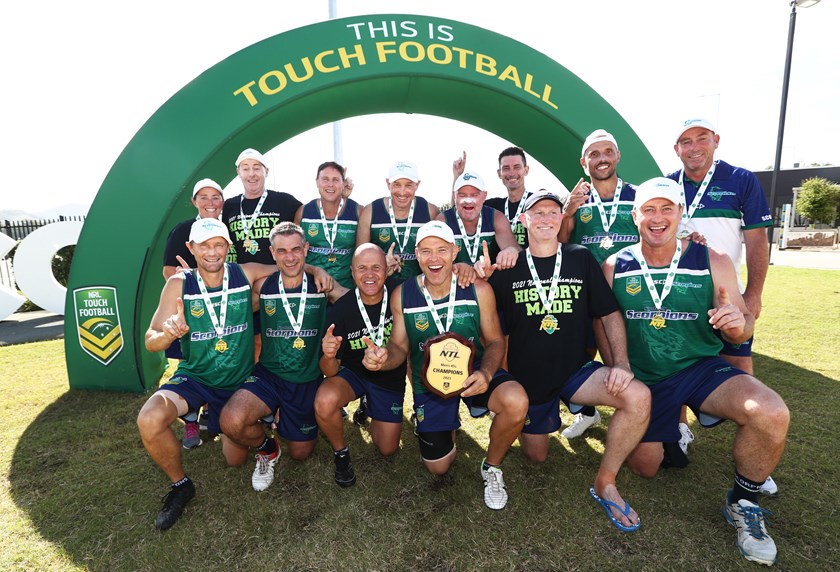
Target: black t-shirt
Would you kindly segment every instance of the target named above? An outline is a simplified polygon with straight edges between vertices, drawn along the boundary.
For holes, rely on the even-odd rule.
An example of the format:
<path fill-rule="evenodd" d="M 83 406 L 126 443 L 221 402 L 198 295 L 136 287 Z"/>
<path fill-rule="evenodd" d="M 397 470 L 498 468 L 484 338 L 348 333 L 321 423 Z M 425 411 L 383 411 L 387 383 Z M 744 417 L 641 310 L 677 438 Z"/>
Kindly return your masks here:
<path fill-rule="evenodd" d="M 327 325 L 335 323 L 334 336 L 342 336 L 342 342 L 336 358 L 340 360 L 342 366 L 346 367 L 358 375 L 380 386 L 393 391 L 403 391 L 406 383 L 406 363 L 393 370 L 383 371 L 371 371 L 365 368 L 362 362 L 367 345 L 361 340 L 364 335 L 370 336 L 358 308 L 355 293 L 355 289 L 351 289 L 334 304 L 328 308 Z M 379 321 L 381 309 L 380 303 L 365 307 L 372 325 L 377 326 Z M 390 339 L 393 323 L 390 306 L 386 309 L 384 344 Z M 389 299 L 393 290 L 389 282 L 388 293 Z M 389 300 L 383 300 L 387 305 Z"/>
<path fill-rule="evenodd" d="M 586 248 L 579 245 L 563 244 L 558 294 L 555 299 L 550 314 L 556 319 L 556 323 L 548 319 L 528 268 L 525 250 L 520 253 L 515 266 L 508 270 L 495 272 L 490 279 L 509 334 L 508 370 L 525 389 L 532 404 L 546 403 L 557 395 L 571 375 L 590 359 L 586 351 L 587 331 L 593 318 L 605 316 L 619 309 L 615 298 L 594 257 Z M 555 260 L 554 256 L 546 258 L 534 258 L 534 265 L 548 296 Z"/>
<path fill-rule="evenodd" d="M 178 267 L 180 264 L 176 257 L 181 256 L 190 268 L 196 268 L 196 261 L 194 257 L 187 247 L 185 243 L 189 241 L 189 236 L 192 225 L 196 219 L 192 218 L 177 224 L 169 233 L 165 247 L 163 262 L 163 266 L 173 266 Z"/>
<path fill-rule="evenodd" d="M 254 243 L 247 249 L 245 243 L 246 238 L 240 211 L 240 200 L 242 212 L 250 225 L 250 216 L 254 213 L 260 197 L 252 199 L 244 198 L 240 195 L 227 199 L 224 204 L 222 221 L 228 226 L 236 255 L 236 262 L 240 264 L 251 262 L 274 265 L 274 260 L 270 255 L 268 237 L 272 228 L 280 222 L 293 221 L 297 210 L 303 204 L 288 193 L 268 190 L 266 199 L 261 208 L 260 213 L 251 228 L 250 237 Z"/>
<path fill-rule="evenodd" d="M 503 213 L 506 219 L 511 220 L 511 217 L 515 215 L 519 206 L 520 202 L 509 203 L 509 208 L 510 212 L 505 212 L 505 197 L 496 197 L 485 200 L 485 205 L 490 207 Z M 513 229 L 513 233 L 519 246 L 526 249 L 529 243 L 528 242 L 527 230 L 521 222 L 517 220 L 517 223 Z"/>

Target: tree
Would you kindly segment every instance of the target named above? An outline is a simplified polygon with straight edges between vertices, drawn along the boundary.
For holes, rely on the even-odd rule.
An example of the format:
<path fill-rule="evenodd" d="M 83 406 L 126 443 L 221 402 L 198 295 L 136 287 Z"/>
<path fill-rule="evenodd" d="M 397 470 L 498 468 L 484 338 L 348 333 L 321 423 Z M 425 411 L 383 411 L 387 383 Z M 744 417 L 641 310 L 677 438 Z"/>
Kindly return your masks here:
<path fill-rule="evenodd" d="M 832 224 L 836 221 L 840 204 L 840 185 L 822 178 L 814 178 L 803 180 L 796 204 L 796 211 L 814 223 Z"/>

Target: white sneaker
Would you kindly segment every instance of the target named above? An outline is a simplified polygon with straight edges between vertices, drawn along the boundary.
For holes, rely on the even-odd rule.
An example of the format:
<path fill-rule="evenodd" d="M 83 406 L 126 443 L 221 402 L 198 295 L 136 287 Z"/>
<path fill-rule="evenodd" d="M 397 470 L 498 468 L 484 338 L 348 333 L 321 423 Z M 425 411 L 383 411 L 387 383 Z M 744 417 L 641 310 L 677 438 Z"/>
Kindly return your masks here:
<path fill-rule="evenodd" d="M 280 457 L 281 452 L 278 444 L 276 451 L 271 455 L 258 452 L 256 456 L 256 466 L 252 476 L 252 485 L 254 490 L 258 492 L 265 491 L 273 483 L 274 477 L 275 467 Z"/>
<path fill-rule="evenodd" d="M 573 439 L 580 436 L 591 426 L 601 421 L 601 418 L 599 413 L 596 408 L 594 416 L 587 416 L 580 413 L 576 414 L 573 423 L 568 427 L 562 431 L 561 435 L 567 439 Z"/>
<path fill-rule="evenodd" d="M 777 553 L 777 548 L 772 538 L 768 535 L 763 515 L 771 513 L 751 502 L 741 498 L 737 503 L 729 504 L 727 495 L 727 502 L 723 511 L 726 520 L 737 529 L 737 546 L 744 557 L 748 560 L 769 566 L 775 564 Z"/>
<path fill-rule="evenodd" d="M 694 441 L 694 436 L 688 425 L 684 423 L 679 423 L 678 427 L 681 436 L 678 442 L 679 445 L 684 454 L 687 454 L 688 445 Z"/>
<path fill-rule="evenodd" d="M 486 470 L 484 468 L 484 461 L 482 461 L 481 468 L 481 475 L 484 481 L 484 501 L 487 507 L 494 510 L 500 510 L 505 508 L 508 498 L 503 478 L 503 471 L 497 467 L 492 466 Z"/>
<path fill-rule="evenodd" d="M 770 496 L 775 496 L 778 492 L 778 487 L 774 480 L 773 480 L 772 476 L 768 476 L 765 482 L 761 486 L 759 491 L 761 495 Z"/>

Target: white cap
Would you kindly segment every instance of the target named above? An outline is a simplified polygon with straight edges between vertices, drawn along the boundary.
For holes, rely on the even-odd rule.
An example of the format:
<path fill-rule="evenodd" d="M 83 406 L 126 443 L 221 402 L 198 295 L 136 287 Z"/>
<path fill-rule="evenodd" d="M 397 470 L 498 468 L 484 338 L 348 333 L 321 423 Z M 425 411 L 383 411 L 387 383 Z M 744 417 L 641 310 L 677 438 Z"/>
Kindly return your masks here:
<path fill-rule="evenodd" d="M 679 184 L 674 180 L 663 177 L 656 177 L 645 182 L 637 187 L 635 197 L 633 208 L 638 211 L 642 206 L 651 200 L 658 198 L 662 198 L 668 200 L 676 205 L 681 205 L 681 200 L 682 190 Z"/>
<path fill-rule="evenodd" d="M 242 161 L 248 159 L 252 159 L 260 162 L 263 166 L 267 168 L 266 160 L 262 154 L 254 149 L 249 148 L 242 151 L 239 155 L 234 165 L 238 168 Z"/>
<path fill-rule="evenodd" d="M 231 242 L 227 226 L 217 219 L 211 218 L 203 218 L 194 222 L 191 227 L 189 238 L 190 242 L 201 243 L 215 237 L 219 237 L 224 238 L 229 244 Z"/>
<path fill-rule="evenodd" d="M 205 188 L 212 188 L 222 193 L 222 189 L 218 183 L 211 179 L 207 178 L 201 180 L 196 183 L 193 189 L 192 197 L 195 198 L 199 191 Z"/>
<path fill-rule="evenodd" d="M 391 183 L 399 179 L 407 179 L 416 183 L 420 182 L 417 165 L 416 164 L 408 161 L 399 161 L 391 166 L 389 170 L 388 179 Z"/>
<path fill-rule="evenodd" d="M 597 129 L 590 134 L 584 141 L 581 152 L 581 158 L 585 158 L 586 151 L 592 144 L 603 141 L 607 141 L 613 144 L 618 151 L 618 146 L 614 136 L 605 130 L 601 129 Z"/>
<path fill-rule="evenodd" d="M 559 194 L 546 189 L 542 189 L 528 196 L 523 206 L 523 211 L 527 211 L 537 203 L 543 200 L 550 200 L 556 202 L 561 208 L 565 206 L 565 202 Z"/>
<path fill-rule="evenodd" d="M 471 171 L 466 171 L 457 178 L 453 186 L 453 192 L 457 192 L 461 188 L 465 186 L 472 186 L 483 192 L 485 188 L 484 182 L 482 178 L 478 173 Z"/>
<path fill-rule="evenodd" d="M 418 229 L 415 242 L 418 247 L 422 240 L 431 237 L 436 237 L 452 244 L 456 244 L 454 234 L 450 227 L 445 222 L 437 220 L 433 220 L 426 223 Z"/>
<path fill-rule="evenodd" d="M 702 118 L 697 118 L 693 119 L 688 119 L 682 122 L 678 131 L 678 134 L 676 138 L 677 143 L 684 133 L 690 129 L 697 127 L 707 129 L 714 133 L 715 129 L 714 124 L 710 120 Z"/>

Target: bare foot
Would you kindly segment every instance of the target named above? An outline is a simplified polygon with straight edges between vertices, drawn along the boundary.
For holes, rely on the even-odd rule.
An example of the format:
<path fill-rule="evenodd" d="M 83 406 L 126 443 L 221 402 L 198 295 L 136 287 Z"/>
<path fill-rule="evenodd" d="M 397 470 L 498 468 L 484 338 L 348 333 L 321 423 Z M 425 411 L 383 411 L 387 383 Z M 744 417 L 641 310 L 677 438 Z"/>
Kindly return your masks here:
<path fill-rule="evenodd" d="M 629 506 L 620 495 L 614 484 L 607 484 L 600 490 L 596 489 L 596 493 L 603 499 L 611 501 L 620 507 Z M 628 515 L 625 515 L 619 510 L 614 507 L 609 507 L 614 517 L 625 526 L 635 526 L 639 521 L 639 516 L 631 506 Z"/>

